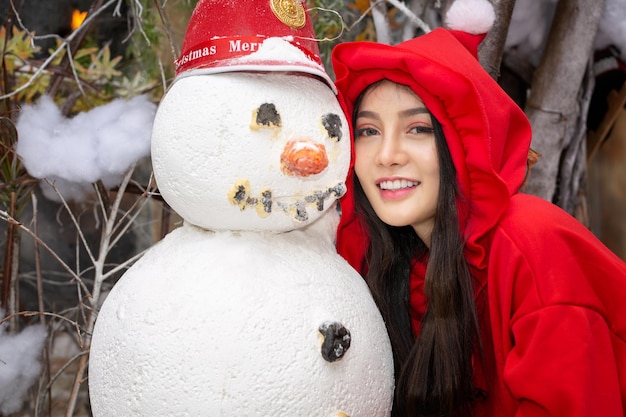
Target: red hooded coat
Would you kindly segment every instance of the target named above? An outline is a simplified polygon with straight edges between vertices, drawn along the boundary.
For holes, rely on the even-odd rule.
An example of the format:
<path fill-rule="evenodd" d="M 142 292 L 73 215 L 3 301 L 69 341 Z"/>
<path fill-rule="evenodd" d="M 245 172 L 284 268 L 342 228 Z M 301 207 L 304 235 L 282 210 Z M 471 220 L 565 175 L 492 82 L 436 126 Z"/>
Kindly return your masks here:
<path fill-rule="evenodd" d="M 482 68 L 476 58 L 476 50 L 481 37 L 444 29 L 436 29 L 430 33 L 394 46 L 368 42 L 342 43 L 333 50 L 333 62 L 340 101 L 351 124 L 355 101 L 367 86 L 384 78 L 410 87 L 442 125 L 456 170 L 457 179 L 465 204 L 459 204 L 460 227 L 466 240 L 465 255 L 477 283 L 477 305 L 488 366 L 475 368 L 475 383 L 488 392 L 488 398 L 476 407 L 475 416 L 557 417 L 624 416 L 626 410 L 626 265 L 570 215 L 545 200 L 518 192 L 524 180 L 531 137 L 531 127 L 523 112 Z M 362 274 L 368 241 L 366 229 L 354 213 L 351 169 L 347 192 L 341 203 L 342 215 L 337 238 L 338 251 Z M 422 292 L 426 265 L 417 263 L 411 275 L 411 313 L 416 334 L 427 303 Z"/>

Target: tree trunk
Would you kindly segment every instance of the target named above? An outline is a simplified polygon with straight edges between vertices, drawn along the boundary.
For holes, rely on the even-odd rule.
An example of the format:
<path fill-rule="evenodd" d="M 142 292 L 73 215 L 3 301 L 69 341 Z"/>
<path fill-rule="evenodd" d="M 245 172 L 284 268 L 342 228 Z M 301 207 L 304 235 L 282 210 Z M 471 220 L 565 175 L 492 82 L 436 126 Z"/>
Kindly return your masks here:
<path fill-rule="evenodd" d="M 501 62 L 504 50 L 505 43 L 513 10 L 515 4 L 515 0 L 494 0 L 494 9 L 496 13 L 496 20 L 493 27 L 479 47 L 479 61 L 483 67 L 495 80 L 499 80 Z"/>
<path fill-rule="evenodd" d="M 579 193 L 580 179 L 584 177 L 585 150 L 583 141 L 586 130 L 585 124 L 586 116 L 585 101 L 590 89 L 591 77 L 583 84 L 583 79 L 588 70 L 593 50 L 593 43 L 604 8 L 604 0 L 559 0 L 547 44 L 542 60 L 534 74 L 533 82 L 525 110 L 533 127 L 533 136 L 532 147 L 543 156 L 533 168 L 525 191 L 556 203 L 567 211 L 573 213 Z"/>

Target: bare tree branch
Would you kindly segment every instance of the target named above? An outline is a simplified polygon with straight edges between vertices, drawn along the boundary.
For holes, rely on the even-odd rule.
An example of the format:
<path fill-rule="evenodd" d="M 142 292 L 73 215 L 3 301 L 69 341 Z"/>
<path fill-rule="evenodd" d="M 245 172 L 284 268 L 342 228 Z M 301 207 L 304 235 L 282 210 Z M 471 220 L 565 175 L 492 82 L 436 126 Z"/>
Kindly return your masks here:
<path fill-rule="evenodd" d="M 412 26 L 418 27 L 425 33 L 432 31 L 429 25 L 421 19 L 414 13 L 403 3 L 398 0 L 388 0 L 389 3 L 401 12 L 407 17 L 409 21 L 406 26 L 414 27 Z"/>
<path fill-rule="evenodd" d="M 392 38 L 389 21 L 387 15 L 387 8 L 386 4 L 384 0 L 376 0 L 371 2 L 372 10 L 372 16 L 374 25 L 376 29 L 377 42 L 385 44 L 391 44 Z"/>
<path fill-rule="evenodd" d="M 496 20 L 493 27 L 479 47 L 479 60 L 487 72 L 497 81 L 500 74 L 500 67 L 504 50 L 505 43 L 515 3 L 515 0 L 493 0 L 494 4 L 494 9 L 496 13 Z"/>

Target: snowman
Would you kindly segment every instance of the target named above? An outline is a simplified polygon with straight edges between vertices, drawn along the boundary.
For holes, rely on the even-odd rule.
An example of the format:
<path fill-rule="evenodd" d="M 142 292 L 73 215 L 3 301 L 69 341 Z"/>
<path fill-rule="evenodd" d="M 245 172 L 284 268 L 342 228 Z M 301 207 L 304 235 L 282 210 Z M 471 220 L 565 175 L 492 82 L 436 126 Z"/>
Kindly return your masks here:
<path fill-rule="evenodd" d="M 350 159 L 350 134 L 331 81 L 322 65 L 310 20 L 300 0 L 200 0 L 189 22 L 177 68 L 177 78 L 159 105 L 153 128 L 152 162 L 161 195 L 185 221 L 152 248 L 116 283 L 101 308 L 94 331 L 89 362 L 89 388 L 94 417 L 224 416 L 389 417 L 394 387 L 392 354 L 384 323 L 363 280 L 335 251 L 334 240 L 338 220 L 337 199 L 345 193 L 345 181 Z"/>

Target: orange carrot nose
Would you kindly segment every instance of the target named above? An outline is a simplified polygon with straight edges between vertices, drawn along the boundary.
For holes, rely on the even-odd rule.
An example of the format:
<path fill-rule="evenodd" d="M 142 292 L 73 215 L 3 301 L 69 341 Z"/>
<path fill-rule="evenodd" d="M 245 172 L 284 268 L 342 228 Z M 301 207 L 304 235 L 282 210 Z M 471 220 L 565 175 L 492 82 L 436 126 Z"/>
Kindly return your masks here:
<path fill-rule="evenodd" d="M 304 139 L 302 140 L 291 140 L 286 144 L 281 157 L 281 169 L 287 175 L 304 177 L 317 174 L 323 171 L 328 165 L 328 160 L 324 145 L 308 140 Z"/>

